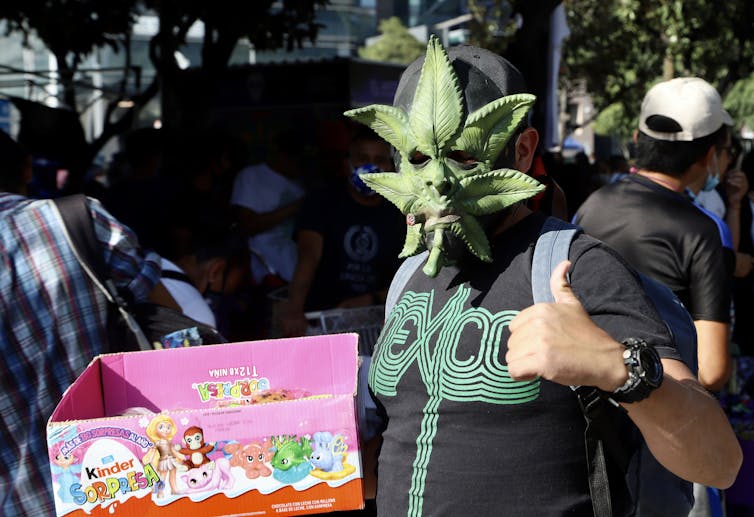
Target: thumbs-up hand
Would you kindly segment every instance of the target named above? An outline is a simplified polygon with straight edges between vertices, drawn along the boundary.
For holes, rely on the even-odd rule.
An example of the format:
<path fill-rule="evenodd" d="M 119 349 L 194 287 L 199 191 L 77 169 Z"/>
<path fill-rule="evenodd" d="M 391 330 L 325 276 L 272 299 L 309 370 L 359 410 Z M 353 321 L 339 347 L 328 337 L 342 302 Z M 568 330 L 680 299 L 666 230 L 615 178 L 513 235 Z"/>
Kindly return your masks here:
<path fill-rule="evenodd" d="M 509 328 L 511 335 L 508 341 L 508 350 L 506 357 L 509 373 L 514 380 L 526 380 L 540 377 L 564 385 L 580 385 L 595 386 L 606 391 L 614 391 L 627 380 L 627 372 L 622 357 L 624 346 L 613 339 L 593 322 L 574 293 L 567 279 L 567 273 L 571 263 L 565 260 L 554 269 L 550 279 L 550 286 L 556 303 L 540 303 L 524 309 L 511 321 Z"/>

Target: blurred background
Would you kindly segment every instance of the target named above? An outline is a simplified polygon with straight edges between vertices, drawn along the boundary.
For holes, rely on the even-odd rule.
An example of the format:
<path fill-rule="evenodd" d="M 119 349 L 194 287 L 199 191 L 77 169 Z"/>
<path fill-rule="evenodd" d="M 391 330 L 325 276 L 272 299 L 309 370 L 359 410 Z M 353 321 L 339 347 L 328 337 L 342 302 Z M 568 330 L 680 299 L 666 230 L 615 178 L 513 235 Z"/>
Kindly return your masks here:
<path fill-rule="evenodd" d="M 33 152 L 38 182 L 75 190 L 106 168 L 121 149 L 124 134 L 142 127 L 163 128 L 175 135 L 190 131 L 220 131 L 241 141 L 249 158 L 263 160 L 269 134 L 292 124 L 308 137 L 307 145 L 319 145 L 328 140 L 325 127 L 347 109 L 373 103 L 390 103 L 403 66 L 423 53 L 429 34 L 437 34 L 447 46 L 471 42 L 507 57 L 521 69 L 539 100 L 533 121 L 543 137 L 541 152 L 559 152 L 566 161 L 581 155 L 593 163 L 618 154 L 631 159 L 631 140 L 642 95 L 656 81 L 682 75 L 699 75 L 717 86 L 737 124 L 736 133 L 745 149 L 750 150 L 754 127 L 754 5 L 750 0 L 661 0 L 259 0 L 242 2 L 224 0 L 4 0 L 0 4 L 0 126 Z"/>

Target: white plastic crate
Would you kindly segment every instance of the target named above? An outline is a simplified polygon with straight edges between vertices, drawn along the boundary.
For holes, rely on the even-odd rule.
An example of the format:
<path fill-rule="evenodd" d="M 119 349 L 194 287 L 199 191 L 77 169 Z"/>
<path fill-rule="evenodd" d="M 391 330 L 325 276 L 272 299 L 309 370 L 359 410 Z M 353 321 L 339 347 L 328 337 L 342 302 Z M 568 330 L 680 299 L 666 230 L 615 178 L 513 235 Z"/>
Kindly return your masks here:
<path fill-rule="evenodd" d="M 339 308 L 320 311 L 306 312 L 306 317 L 310 324 L 307 334 L 311 335 L 344 333 L 355 332 L 359 334 L 359 355 L 371 355 L 373 349 L 384 323 L 384 305 L 373 305 L 364 307 L 350 308 Z"/>
<path fill-rule="evenodd" d="M 375 435 L 379 427 L 379 419 L 376 415 L 376 407 L 368 392 L 368 375 L 373 349 L 384 323 L 384 305 L 378 305 L 354 308 L 341 308 L 305 313 L 310 324 L 307 335 L 347 333 L 354 332 L 359 334 L 358 346 L 359 350 L 359 363 L 357 394 L 357 406 L 360 434 L 364 440 L 369 440 Z"/>

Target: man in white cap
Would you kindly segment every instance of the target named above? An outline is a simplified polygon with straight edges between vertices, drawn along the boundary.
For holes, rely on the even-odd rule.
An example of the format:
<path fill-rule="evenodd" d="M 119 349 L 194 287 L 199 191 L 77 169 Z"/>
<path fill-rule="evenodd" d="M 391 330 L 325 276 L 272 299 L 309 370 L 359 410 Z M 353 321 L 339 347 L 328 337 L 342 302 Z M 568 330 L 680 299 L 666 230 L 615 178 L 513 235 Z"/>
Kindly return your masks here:
<path fill-rule="evenodd" d="M 638 270 L 669 287 L 685 305 L 694 321 L 697 333 L 698 380 L 703 386 L 712 391 L 722 389 L 732 373 L 732 363 L 729 347 L 731 281 L 735 265 L 735 255 L 724 248 L 720 230 L 712 218 L 694 205 L 688 194 L 714 190 L 732 159 L 730 128 L 733 122 L 714 87 L 699 77 L 682 77 L 657 84 L 647 92 L 642 104 L 636 141 L 638 172 L 595 192 L 579 209 L 574 219 L 588 233 L 600 239 L 618 251 Z M 662 497 L 669 501 L 672 495 L 678 508 L 691 509 L 691 484 L 678 479 L 682 491 L 674 494 L 649 494 L 653 486 L 648 486 L 643 497 L 653 500 Z M 694 493 L 697 500 L 707 495 L 704 487 L 695 484 Z M 640 515 L 651 515 L 643 510 Z"/>
<path fill-rule="evenodd" d="M 712 189 L 729 163 L 731 117 L 723 110 L 720 96 L 712 86 L 702 79 L 683 77 L 660 83 L 649 90 L 642 103 L 637 141 L 637 173 L 596 191 L 577 211 L 575 221 L 588 233 L 600 239 L 618 251 L 637 269 L 672 289 L 684 304 L 694 320 L 698 337 L 698 376 L 701 384 L 712 391 L 724 387 L 731 373 L 732 365 L 728 349 L 729 333 L 731 264 L 723 250 L 718 229 L 709 217 L 692 204 L 685 191 L 689 186 L 703 183 Z"/>

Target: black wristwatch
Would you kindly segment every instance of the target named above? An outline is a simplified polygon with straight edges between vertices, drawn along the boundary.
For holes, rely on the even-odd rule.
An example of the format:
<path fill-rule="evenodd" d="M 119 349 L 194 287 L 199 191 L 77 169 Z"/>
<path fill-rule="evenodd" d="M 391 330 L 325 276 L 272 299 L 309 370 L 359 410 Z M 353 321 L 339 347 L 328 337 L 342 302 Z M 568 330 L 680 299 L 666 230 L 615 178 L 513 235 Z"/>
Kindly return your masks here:
<path fill-rule="evenodd" d="M 623 359 L 628 371 L 628 379 L 625 384 L 613 392 L 612 398 L 619 402 L 633 403 L 648 398 L 652 391 L 661 385 L 663 378 L 663 367 L 659 355 L 653 346 L 647 344 L 643 339 L 629 338 L 622 342 L 626 348 L 623 353 Z"/>

